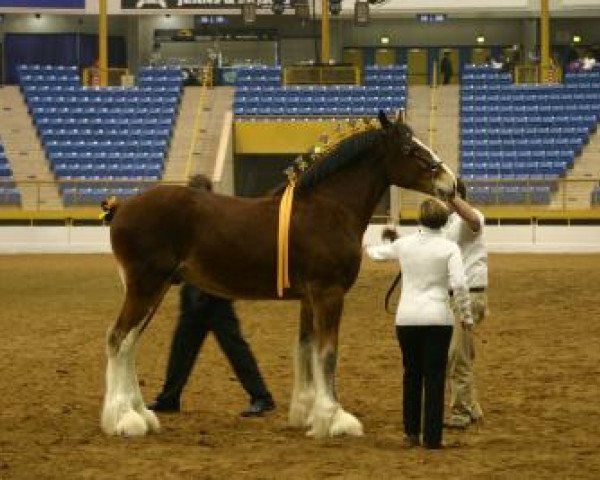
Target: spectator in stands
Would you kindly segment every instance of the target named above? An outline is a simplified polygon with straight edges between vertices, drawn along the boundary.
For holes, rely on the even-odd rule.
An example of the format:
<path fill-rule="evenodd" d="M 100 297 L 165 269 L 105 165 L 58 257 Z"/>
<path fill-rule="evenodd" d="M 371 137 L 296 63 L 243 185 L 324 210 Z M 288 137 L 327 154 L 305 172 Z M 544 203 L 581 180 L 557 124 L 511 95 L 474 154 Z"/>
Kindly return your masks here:
<path fill-rule="evenodd" d="M 452 212 L 444 229 L 444 237 L 457 243 L 462 255 L 469 290 L 471 313 L 475 328 L 481 323 L 487 312 L 487 295 L 486 291 L 488 283 L 487 253 L 484 237 L 485 220 L 483 214 L 466 202 L 466 187 L 460 179 L 457 184 L 457 195 L 447 203 Z M 450 415 L 446 422 L 446 427 L 465 428 L 474 422 L 483 421 L 483 412 L 477 400 L 473 370 L 474 350 L 473 333 L 471 329 L 454 328 L 450 347 L 448 365 L 448 375 L 450 391 Z M 462 305 L 455 302 L 454 309 Z"/>
<path fill-rule="evenodd" d="M 487 57 L 485 64 L 496 70 L 500 70 L 504 67 L 502 62 L 497 60 L 493 57 Z"/>
<path fill-rule="evenodd" d="M 161 46 L 160 42 L 154 42 L 152 51 L 150 54 L 149 62 L 151 66 L 156 66 L 161 64 L 162 57 L 161 50 Z"/>
<path fill-rule="evenodd" d="M 590 52 L 586 52 L 584 56 L 581 60 L 581 69 L 584 71 L 588 71 L 593 69 L 596 65 L 596 60 Z"/>
<path fill-rule="evenodd" d="M 180 398 L 201 347 L 209 332 L 212 331 L 244 389 L 250 397 L 250 404 L 240 415 L 245 416 L 260 416 L 275 408 L 275 403 L 260 374 L 257 363 L 240 329 L 239 321 L 230 300 L 214 296 L 200 290 L 192 284 L 184 283 L 180 291 L 181 308 L 178 322 L 172 341 L 165 382 L 161 391 L 154 402 L 148 405 L 151 410 L 165 412 L 176 412 L 180 410 Z M 205 175 L 196 175 L 190 179 L 189 186 L 198 189 L 212 190 L 212 184 Z"/>
<path fill-rule="evenodd" d="M 402 353 L 402 360 L 404 368 L 403 391 L 403 419 L 407 445 L 417 446 L 420 442 L 423 391 L 424 401 L 423 443 L 426 448 L 436 449 L 442 447 L 442 438 L 445 380 L 448 350 L 452 333 L 454 320 L 449 304 L 449 290 L 454 292 L 457 305 L 463 308 L 457 309 L 464 326 L 455 329 L 469 329 L 472 322 L 467 285 L 460 250 L 455 243 L 444 238 L 441 229 L 448 219 L 449 210 L 439 199 L 429 198 L 421 203 L 419 220 L 422 226 L 418 232 L 381 245 L 367 247 L 366 252 L 373 260 L 399 259 L 402 271 L 402 292 L 396 315 L 396 332 Z"/>
<path fill-rule="evenodd" d="M 450 52 L 444 52 L 443 57 L 440 64 L 440 70 L 442 74 L 442 81 L 443 85 L 448 85 L 450 82 L 453 75 L 453 67 L 450 55 Z"/>

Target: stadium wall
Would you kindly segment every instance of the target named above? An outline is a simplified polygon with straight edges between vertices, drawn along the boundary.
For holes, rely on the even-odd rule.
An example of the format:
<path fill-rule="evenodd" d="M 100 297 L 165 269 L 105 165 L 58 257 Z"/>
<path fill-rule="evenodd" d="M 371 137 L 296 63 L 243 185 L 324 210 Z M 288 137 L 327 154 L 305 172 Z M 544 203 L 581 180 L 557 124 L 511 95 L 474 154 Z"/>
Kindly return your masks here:
<path fill-rule="evenodd" d="M 600 253 L 600 226 L 587 226 L 575 225 L 563 226 L 530 224 L 528 225 L 486 226 L 486 236 L 490 252 L 549 253 Z M 46 254 L 69 253 L 75 254 L 90 253 L 110 253 L 109 232 L 108 227 L 79 226 L 9 226 L 0 228 L 0 254 L 18 254 L 33 253 Z M 385 225 L 370 225 L 365 235 L 364 244 L 379 244 L 381 231 Z M 401 235 L 415 231 L 415 225 L 398 227 Z"/>

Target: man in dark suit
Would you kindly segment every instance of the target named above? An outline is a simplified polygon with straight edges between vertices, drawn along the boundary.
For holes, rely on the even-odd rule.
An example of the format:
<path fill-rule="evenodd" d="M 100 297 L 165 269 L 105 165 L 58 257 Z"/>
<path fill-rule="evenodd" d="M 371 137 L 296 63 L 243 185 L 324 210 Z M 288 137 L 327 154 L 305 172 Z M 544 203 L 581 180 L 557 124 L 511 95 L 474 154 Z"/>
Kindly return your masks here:
<path fill-rule="evenodd" d="M 260 416 L 275 408 L 275 403 L 260 374 L 256 360 L 241 332 L 239 322 L 231 300 L 221 298 L 207 293 L 188 283 L 183 283 L 180 293 L 180 311 L 179 320 L 172 341 L 165 382 L 161 392 L 148 407 L 154 411 L 175 412 L 180 410 L 180 398 L 201 347 L 209 332 L 213 332 L 216 338 L 244 389 L 250 397 L 250 405 L 241 412 L 241 416 Z M 193 188 L 212 190 L 212 184 L 205 175 L 196 175 L 190 179 L 189 186 Z"/>
<path fill-rule="evenodd" d="M 453 75 L 453 67 L 449 52 L 444 52 L 443 57 L 440 64 L 440 70 L 442 74 L 442 81 L 443 85 L 448 85 L 450 82 Z"/>

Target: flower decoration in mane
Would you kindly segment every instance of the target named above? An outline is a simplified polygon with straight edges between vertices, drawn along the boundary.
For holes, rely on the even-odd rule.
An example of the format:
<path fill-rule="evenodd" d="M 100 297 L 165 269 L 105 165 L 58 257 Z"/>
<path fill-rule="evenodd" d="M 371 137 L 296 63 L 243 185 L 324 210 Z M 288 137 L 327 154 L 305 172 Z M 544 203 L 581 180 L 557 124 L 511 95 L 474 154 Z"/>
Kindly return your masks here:
<path fill-rule="evenodd" d="M 373 132 L 380 129 L 379 125 L 376 119 L 352 119 L 338 124 L 331 136 L 325 134 L 321 135 L 318 142 L 312 146 L 308 153 L 299 155 L 289 167 L 283 171 L 288 178 L 288 182 L 297 182 L 303 174 L 309 172 L 325 158 L 337 155 L 335 150 L 342 150 L 343 144 L 348 144 L 352 152 L 344 151 L 337 152 L 339 156 L 345 157 L 354 153 L 354 150 L 363 146 L 360 141 L 352 142 L 348 141 L 353 138 L 360 139 L 359 135 L 364 133 Z M 338 160 L 338 163 L 343 163 L 344 159 Z"/>

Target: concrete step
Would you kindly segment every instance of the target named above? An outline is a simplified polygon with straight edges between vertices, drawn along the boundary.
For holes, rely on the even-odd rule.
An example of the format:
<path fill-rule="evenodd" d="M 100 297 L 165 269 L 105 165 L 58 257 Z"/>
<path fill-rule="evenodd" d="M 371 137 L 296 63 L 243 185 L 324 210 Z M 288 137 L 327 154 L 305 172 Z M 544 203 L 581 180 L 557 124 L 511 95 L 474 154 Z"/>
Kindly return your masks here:
<path fill-rule="evenodd" d="M 51 209 L 63 209 L 62 200 L 38 136 L 21 93 L 18 87 L 6 86 L 0 90 L 0 134 L 7 158 L 12 170 L 16 185 L 20 190 L 23 209 L 28 210 Z"/>

